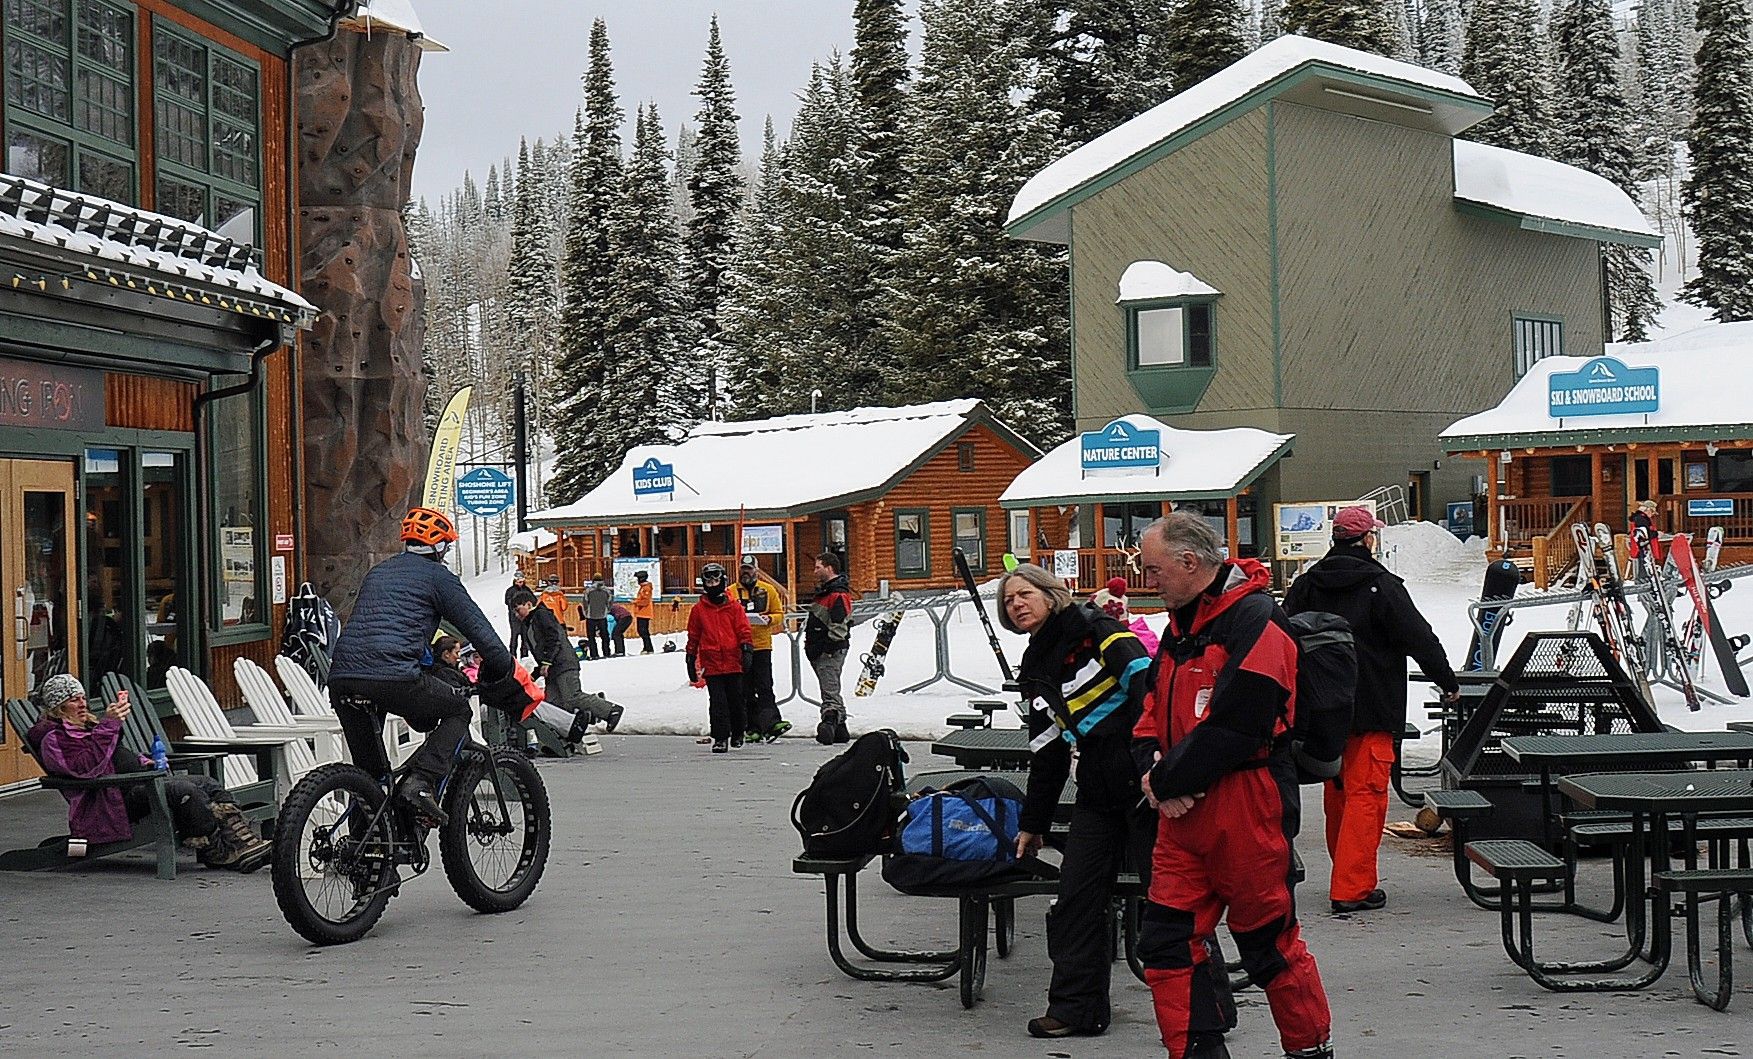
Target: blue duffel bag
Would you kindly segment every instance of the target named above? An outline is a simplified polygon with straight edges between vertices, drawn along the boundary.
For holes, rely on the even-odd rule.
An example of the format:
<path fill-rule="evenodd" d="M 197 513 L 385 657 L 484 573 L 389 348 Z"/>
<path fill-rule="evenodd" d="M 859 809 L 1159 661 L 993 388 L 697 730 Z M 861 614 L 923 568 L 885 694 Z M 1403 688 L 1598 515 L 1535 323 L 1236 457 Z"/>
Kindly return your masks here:
<path fill-rule="evenodd" d="M 896 852 L 884 858 L 882 877 L 898 891 L 915 895 L 927 895 L 1049 874 L 1051 867 L 1032 857 L 1020 862 L 1014 855 L 1024 794 L 1014 784 L 999 777 L 979 777 L 955 783 L 940 791 L 924 790 L 909 803 L 906 817 L 896 841 Z"/>

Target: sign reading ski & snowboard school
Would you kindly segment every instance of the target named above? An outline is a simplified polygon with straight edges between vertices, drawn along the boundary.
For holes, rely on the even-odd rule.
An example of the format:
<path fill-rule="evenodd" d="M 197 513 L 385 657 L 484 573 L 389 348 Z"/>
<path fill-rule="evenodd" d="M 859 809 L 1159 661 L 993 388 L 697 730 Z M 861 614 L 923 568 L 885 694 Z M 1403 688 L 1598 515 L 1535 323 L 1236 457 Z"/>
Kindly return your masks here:
<path fill-rule="evenodd" d="M 662 463 L 655 458 L 651 458 L 633 469 L 633 490 L 636 498 L 673 495 L 675 478 L 672 464 Z"/>
<path fill-rule="evenodd" d="M 499 515 L 511 507 L 515 501 L 515 484 L 512 478 L 499 470 L 488 467 L 476 467 L 465 474 L 456 482 L 456 501 L 459 508 L 479 517 L 491 517 Z"/>
<path fill-rule="evenodd" d="M 1652 413 L 1659 411 L 1659 369 L 1655 367 L 1632 367 L 1611 356 L 1601 356 L 1590 360 L 1575 372 L 1554 372 L 1548 379 L 1549 416 L 1553 418 Z"/>
<path fill-rule="evenodd" d="M 1162 459 L 1159 430 L 1137 428 L 1123 420 L 1115 420 L 1100 430 L 1082 433 L 1080 441 L 1081 468 L 1084 472 L 1102 470 L 1158 469 Z"/>

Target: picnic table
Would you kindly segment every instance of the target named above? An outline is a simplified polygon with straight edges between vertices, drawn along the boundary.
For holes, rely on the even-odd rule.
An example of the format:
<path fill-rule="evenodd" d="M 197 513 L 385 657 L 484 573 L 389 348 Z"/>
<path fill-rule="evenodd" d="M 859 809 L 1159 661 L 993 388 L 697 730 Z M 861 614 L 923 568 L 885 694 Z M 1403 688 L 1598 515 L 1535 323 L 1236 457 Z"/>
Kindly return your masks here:
<path fill-rule="evenodd" d="M 1033 754 L 1029 749 L 1029 735 L 1026 730 L 1009 728 L 977 728 L 952 732 L 932 744 L 933 753 L 952 758 L 958 767 L 966 769 L 1028 770 Z"/>
<path fill-rule="evenodd" d="M 1700 762 L 1713 765 L 1726 760 L 1753 766 L 1753 732 L 1663 732 L 1586 735 L 1527 735 L 1506 737 L 1500 744 L 1505 755 L 1516 762 L 1539 768 L 1542 805 L 1549 829 L 1553 819 L 1552 774 L 1561 769 L 1578 770 L 1645 771 Z"/>

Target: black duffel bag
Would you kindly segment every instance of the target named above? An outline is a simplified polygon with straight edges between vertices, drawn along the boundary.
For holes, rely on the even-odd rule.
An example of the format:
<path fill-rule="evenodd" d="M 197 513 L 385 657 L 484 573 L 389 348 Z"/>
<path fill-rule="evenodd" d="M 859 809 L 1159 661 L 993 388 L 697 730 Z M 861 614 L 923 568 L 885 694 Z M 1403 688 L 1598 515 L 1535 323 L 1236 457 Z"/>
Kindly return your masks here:
<path fill-rule="evenodd" d="M 905 787 L 903 764 L 909 759 L 894 730 L 883 729 L 861 735 L 845 751 L 822 765 L 808 787 L 799 793 L 792 806 L 790 821 L 801 837 L 805 856 L 846 857 L 879 854 L 889 849 Z"/>

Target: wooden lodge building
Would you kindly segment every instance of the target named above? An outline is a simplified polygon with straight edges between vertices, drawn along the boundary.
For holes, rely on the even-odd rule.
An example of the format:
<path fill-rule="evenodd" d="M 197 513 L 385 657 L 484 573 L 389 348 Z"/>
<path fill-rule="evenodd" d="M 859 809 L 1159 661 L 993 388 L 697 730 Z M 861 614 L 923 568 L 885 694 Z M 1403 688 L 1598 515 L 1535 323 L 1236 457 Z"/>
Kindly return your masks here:
<path fill-rule="evenodd" d="M 785 587 L 796 601 L 814 588 L 813 559 L 824 550 L 839 553 L 855 590 L 870 593 L 951 587 L 959 583 L 951 552 L 962 547 L 977 575 L 995 573 L 1008 546 L 999 495 L 1041 452 L 992 415 L 982 402 L 970 399 L 894 408 L 869 408 L 741 422 L 701 422 L 678 444 L 635 447 L 615 472 L 575 503 L 529 514 L 528 522 L 557 536 L 521 556 L 526 571 L 540 577 L 555 575 L 573 593 L 593 579 L 613 580 L 616 559 L 659 560 L 660 596 L 693 598 L 700 569 L 708 563 L 723 563 L 734 577 L 742 554 L 755 554 L 764 572 Z"/>
<path fill-rule="evenodd" d="M 1724 528 L 1723 563 L 1753 560 L 1753 386 L 1753 373 L 1739 368 L 1753 352 L 1753 323 L 1713 324 L 1659 341 L 1609 346 L 1605 357 L 1554 357 L 1534 364 L 1499 405 L 1453 423 L 1440 435 L 1445 451 L 1482 471 L 1488 487 L 1486 534 L 1493 556 L 1506 553 L 1530 569 L 1536 584 L 1545 587 L 1577 564 L 1570 526 L 1576 523 L 1603 523 L 1622 536 L 1631 510 L 1640 500 L 1656 501 L 1655 527 L 1663 534 L 1690 533 L 1700 556 L 1710 527 Z"/>
<path fill-rule="evenodd" d="M 1497 403 L 1532 362 L 1555 353 L 1597 355 L 1604 342 L 1601 243 L 1659 246 L 1659 238 L 1631 199 L 1609 182 L 1574 167 L 1457 138 L 1493 112 L 1493 105 L 1458 78 L 1372 54 L 1286 35 L 1059 159 L 1026 182 L 1013 202 L 1006 229 L 1013 237 L 1064 245 L 1069 249 L 1075 415 L 1079 430 L 1092 430 L 1137 411 L 1182 428 L 1248 427 L 1297 438 L 1296 454 L 1264 472 L 1250 491 L 1258 504 L 1362 497 L 1382 487 L 1403 487 L 1414 519 L 1440 517 L 1446 502 L 1474 499 L 1473 471 L 1445 460 L 1437 435 L 1456 419 Z"/>
<path fill-rule="evenodd" d="M 4 697 L 24 696 L 54 672 L 74 672 L 89 682 L 119 670 L 147 684 L 170 663 L 229 678 L 233 657 L 271 659 L 295 562 L 297 462 L 294 337 L 317 313 L 297 292 L 291 59 L 295 47 L 333 32 L 337 0 L 17 0 L 0 13 L 0 134 L 7 148 L 0 178 L 0 596 L 8 601 L 9 644 L 0 667 Z M 0 732 L 0 789 L 36 774 L 10 730 Z"/>

